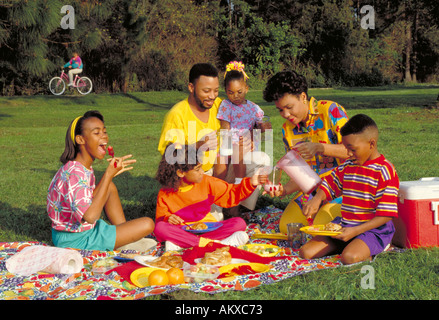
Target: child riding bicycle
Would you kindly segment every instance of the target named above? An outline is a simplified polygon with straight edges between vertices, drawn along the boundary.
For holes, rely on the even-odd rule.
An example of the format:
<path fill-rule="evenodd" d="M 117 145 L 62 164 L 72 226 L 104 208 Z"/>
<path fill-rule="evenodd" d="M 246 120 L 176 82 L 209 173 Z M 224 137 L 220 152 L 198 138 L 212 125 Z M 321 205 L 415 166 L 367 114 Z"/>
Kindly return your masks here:
<path fill-rule="evenodd" d="M 63 68 L 69 68 L 68 74 L 69 78 L 69 82 L 68 86 L 73 86 L 73 75 L 76 74 L 82 73 L 83 68 L 83 64 L 82 61 L 77 52 L 73 52 L 72 59 L 63 66 Z"/>

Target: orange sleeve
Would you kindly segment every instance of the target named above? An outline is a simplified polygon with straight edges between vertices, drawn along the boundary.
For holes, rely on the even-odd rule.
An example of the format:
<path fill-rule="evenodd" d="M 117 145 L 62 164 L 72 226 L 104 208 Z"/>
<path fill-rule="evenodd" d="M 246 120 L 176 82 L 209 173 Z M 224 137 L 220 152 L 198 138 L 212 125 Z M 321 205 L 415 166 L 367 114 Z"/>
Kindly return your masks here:
<path fill-rule="evenodd" d="M 162 220 L 167 221 L 171 214 L 171 213 L 166 203 L 167 194 L 162 190 L 159 190 L 158 197 L 157 195 L 156 214 L 156 222 Z"/>
<path fill-rule="evenodd" d="M 220 179 L 213 177 L 209 177 L 209 194 L 214 195 L 214 203 L 219 206 L 224 208 L 228 208 L 236 206 L 243 200 L 250 196 L 256 188 L 251 183 L 249 177 L 243 178 L 240 184 L 230 184 Z"/>

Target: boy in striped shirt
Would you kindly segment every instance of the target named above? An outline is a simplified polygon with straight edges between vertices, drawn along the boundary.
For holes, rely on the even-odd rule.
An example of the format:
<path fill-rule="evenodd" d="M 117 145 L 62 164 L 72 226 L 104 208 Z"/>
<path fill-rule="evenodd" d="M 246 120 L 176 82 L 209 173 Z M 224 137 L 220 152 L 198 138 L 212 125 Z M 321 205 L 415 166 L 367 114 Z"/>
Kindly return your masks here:
<path fill-rule="evenodd" d="M 397 206 L 399 183 L 399 179 L 394 167 L 377 149 L 378 131 L 376 123 L 368 116 L 360 114 L 353 117 L 341 128 L 342 142 L 348 151 L 349 158 L 342 164 L 333 170 L 331 174 L 325 177 L 315 196 L 303 206 L 303 214 L 308 218 L 313 218 L 318 211 L 321 204 L 342 195 L 341 217 L 337 217 L 333 222 L 342 225 L 341 234 L 332 237 L 324 236 L 316 236 L 303 246 L 300 250 L 300 256 L 307 259 L 325 256 L 331 254 L 341 253 L 341 259 L 344 264 L 351 264 L 365 260 L 385 250 L 390 244 L 395 230 L 393 225 L 392 218 L 397 216 Z"/>

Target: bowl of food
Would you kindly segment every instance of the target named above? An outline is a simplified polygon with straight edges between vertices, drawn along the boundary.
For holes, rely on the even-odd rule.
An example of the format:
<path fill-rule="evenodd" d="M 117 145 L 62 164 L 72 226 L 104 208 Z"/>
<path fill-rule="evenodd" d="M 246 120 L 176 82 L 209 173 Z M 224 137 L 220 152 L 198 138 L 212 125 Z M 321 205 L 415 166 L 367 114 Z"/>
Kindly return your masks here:
<path fill-rule="evenodd" d="M 207 265 L 200 263 L 195 264 L 197 265 L 191 265 L 183 267 L 184 278 L 186 283 L 199 283 L 216 279 L 220 273 L 218 267 L 214 266 Z"/>

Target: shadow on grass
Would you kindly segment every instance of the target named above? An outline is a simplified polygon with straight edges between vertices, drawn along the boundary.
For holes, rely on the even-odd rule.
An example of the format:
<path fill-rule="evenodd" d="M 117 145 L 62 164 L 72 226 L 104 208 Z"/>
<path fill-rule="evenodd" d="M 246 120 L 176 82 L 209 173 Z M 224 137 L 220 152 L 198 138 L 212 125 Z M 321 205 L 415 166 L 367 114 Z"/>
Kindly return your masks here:
<path fill-rule="evenodd" d="M 39 205 L 30 205 L 25 210 L 13 207 L 9 203 L 0 202 L 0 224 L 1 234 L 5 233 L 7 234 L 2 236 L 2 241 L 24 241 L 23 236 L 25 236 L 27 240 L 41 241 L 47 243 L 51 243 L 51 222 L 47 215 L 45 206 Z"/>
<path fill-rule="evenodd" d="M 0 241 L 39 241 L 52 245 L 51 226 L 51 221 L 47 213 L 45 198 L 35 204 L 30 205 L 24 209 L 15 207 L 8 203 L 0 202 Z M 117 187 L 127 221 L 137 218 L 146 216 L 155 220 L 155 212 L 157 195 L 159 188 L 158 183 L 152 178 L 147 176 L 133 177 L 128 171 L 113 180 Z M 46 171 L 51 180 L 57 171 L 42 169 L 35 169 L 33 170 Z M 104 171 L 95 172 L 97 182 L 99 182 L 104 172 Z M 101 217 L 108 221 L 103 211 Z"/>

